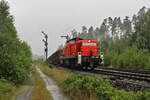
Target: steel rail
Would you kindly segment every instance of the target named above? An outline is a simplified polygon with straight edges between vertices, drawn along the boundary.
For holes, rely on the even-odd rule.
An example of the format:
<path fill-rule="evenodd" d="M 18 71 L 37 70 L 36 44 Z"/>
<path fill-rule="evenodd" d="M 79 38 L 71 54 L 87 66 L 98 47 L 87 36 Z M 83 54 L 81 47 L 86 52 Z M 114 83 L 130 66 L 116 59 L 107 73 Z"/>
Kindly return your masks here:
<path fill-rule="evenodd" d="M 93 73 L 102 74 L 109 75 L 122 77 L 127 78 L 139 80 L 146 81 L 150 82 L 150 74 L 142 74 L 138 72 L 139 73 L 130 72 L 126 71 L 122 71 L 107 69 L 102 69 L 98 68 L 100 69 L 96 69 L 92 71 L 92 73 L 95 72 Z"/>

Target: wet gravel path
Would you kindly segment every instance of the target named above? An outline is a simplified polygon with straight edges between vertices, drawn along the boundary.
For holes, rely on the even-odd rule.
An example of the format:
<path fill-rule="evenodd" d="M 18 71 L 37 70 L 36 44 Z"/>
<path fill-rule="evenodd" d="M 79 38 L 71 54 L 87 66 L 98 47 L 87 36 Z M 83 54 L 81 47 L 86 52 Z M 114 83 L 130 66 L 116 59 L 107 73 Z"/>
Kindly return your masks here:
<path fill-rule="evenodd" d="M 70 100 L 68 97 L 64 96 L 64 95 L 60 90 L 58 86 L 56 84 L 51 78 L 47 76 L 36 66 L 37 71 L 41 74 L 40 75 L 44 81 L 45 81 L 47 90 L 49 91 L 51 96 L 53 100 Z"/>
<path fill-rule="evenodd" d="M 29 86 L 25 91 L 17 96 L 16 100 L 31 100 L 31 95 L 33 87 L 31 86 Z"/>

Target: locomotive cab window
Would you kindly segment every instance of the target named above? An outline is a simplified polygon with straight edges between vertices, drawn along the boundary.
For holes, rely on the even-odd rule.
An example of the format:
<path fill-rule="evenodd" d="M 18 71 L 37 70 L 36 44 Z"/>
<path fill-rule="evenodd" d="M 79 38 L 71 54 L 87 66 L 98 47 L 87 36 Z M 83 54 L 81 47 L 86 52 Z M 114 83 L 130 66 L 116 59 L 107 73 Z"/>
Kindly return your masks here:
<path fill-rule="evenodd" d="M 68 43 L 73 44 L 75 43 L 75 40 L 72 40 Z"/>

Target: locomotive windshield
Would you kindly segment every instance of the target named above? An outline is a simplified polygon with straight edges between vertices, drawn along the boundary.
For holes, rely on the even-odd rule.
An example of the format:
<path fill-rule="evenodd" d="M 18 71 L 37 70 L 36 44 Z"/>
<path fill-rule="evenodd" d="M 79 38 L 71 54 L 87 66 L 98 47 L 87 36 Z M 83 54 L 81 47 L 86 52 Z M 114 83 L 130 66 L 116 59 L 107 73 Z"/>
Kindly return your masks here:
<path fill-rule="evenodd" d="M 83 46 L 96 46 L 96 43 L 83 43 Z"/>

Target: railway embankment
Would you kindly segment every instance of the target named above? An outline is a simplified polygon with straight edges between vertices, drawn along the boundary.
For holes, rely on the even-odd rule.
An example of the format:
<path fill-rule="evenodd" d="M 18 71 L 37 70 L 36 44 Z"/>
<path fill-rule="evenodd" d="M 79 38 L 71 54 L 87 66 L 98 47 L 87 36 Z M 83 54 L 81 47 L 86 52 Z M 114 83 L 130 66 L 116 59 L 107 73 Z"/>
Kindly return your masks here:
<path fill-rule="evenodd" d="M 49 68 L 48 66 L 44 65 L 39 65 L 39 67 L 42 71 L 44 73 L 48 76 L 55 80 L 58 85 L 65 94 L 66 95 L 72 99 L 70 100 L 149 100 L 150 98 L 150 91 L 135 91 L 137 92 L 131 91 L 126 91 L 122 89 L 118 89 L 113 87 L 107 80 L 104 80 L 100 77 L 94 77 L 78 74 L 76 74 L 59 69 L 53 68 Z"/>

